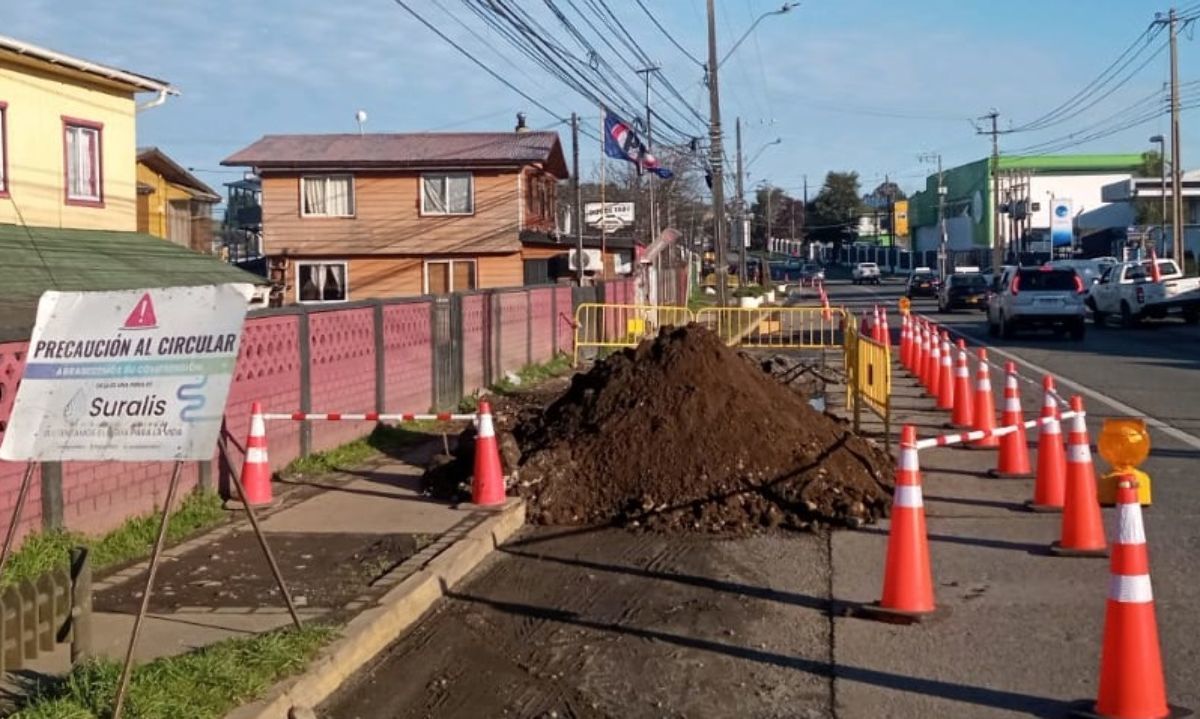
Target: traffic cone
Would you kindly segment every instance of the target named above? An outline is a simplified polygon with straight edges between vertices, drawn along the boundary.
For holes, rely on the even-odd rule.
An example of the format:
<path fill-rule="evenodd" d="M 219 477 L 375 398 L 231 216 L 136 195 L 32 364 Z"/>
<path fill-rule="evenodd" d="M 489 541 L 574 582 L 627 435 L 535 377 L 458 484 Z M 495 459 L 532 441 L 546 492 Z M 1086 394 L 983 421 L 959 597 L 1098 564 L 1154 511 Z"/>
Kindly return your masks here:
<path fill-rule="evenodd" d="M 1101 656 L 1098 697 L 1094 705 L 1095 716 L 1114 719 L 1154 719 L 1187 715 L 1185 711 L 1168 705 L 1149 569 L 1149 561 L 1141 510 L 1133 477 L 1128 477 L 1118 483 L 1117 496 L 1118 514 L 1117 529 L 1111 563 Z"/>
<path fill-rule="evenodd" d="M 1158 265 L 1158 260 L 1154 246 L 1150 247 L 1150 259 L 1151 261 L 1150 274 L 1152 282 L 1156 283 L 1160 283 L 1162 279 L 1161 271 Z"/>
<path fill-rule="evenodd" d="M 911 349 L 909 330 L 910 328 L 909 318 L 907 314 L 901 314 L 901 321 L 900 346 L 900 363 L 901 367 L 907 370 L 909 367 L 910 348 Z"/>
<path fill-rule="evenodd" d="M 952 346 L 947 333 L 943 332 L 941 338 L 941 347 L 938 391 L 936 405 L 937 409 L 952 410 L 954 406 L 954 383 L 952 354 L 951 350 Z"/>
<path fill-rule="evenodd" d="M 1083 412 L 1082 397 L 1076 396 L 1071 399 L 1071 408 L 1076 413 L 1072 420 L 1068 440 L 1066 470 L 1066 491 L 1062 516 L 1060 541 L 1051 544 L 1051 551 L 1056 554 L 1070 556 L 1107 556 L 1103 524 L 1097 496 L 1097 484 L 1090 449 L 1090 441 Z"/>
<path fill-rule="evenodd" d="M 472 484 L 472 503 L 481 506 L 499 505 L 505 503 L 505 485 L 497 440 L 495 434 L 489 401 L 480 401 L 478 409 L 479 424 L 475 442 L 474 474 Z"/>
<path fill-rule="evenodd" d="M 973 409 L 973 428 L 978 431 L 992 431 L 995 427 L 995 417 L 994 400 L 990 378 L 990 368 L 987 362 L 987 352 L 981 347 L 978 351 L 978 362 Z M 999 438 L 991 436 L 973 442 L 970 447 L 976 449 L 991 449 L 999 446 Z"/>
<path fill-rule="evenodd" d="M 828 322 L 832 321 L 832 313 L 827 294 L 823 285 L 820 286 L 820 299 L 822 306 L 822 314 L 824 321 Z"/>
<path fill-rule="evenodd" d="M 1000 438 L 1000 448 L 997 468 L 989 471 L 990 476 L 1004 478 L 1025 478 L 1032 475 L 1021 403 L 1019 382 L 1015 362 L 1006 362 L 1005 372 L 1004 405 L 1001 420 L 1001 427 L 1016 426 L 1017 430 Z"/>
<path fill-rule="evenodd" d="M 904 425 L 901 436 L 899 463 L 897 467 L 891 514 L 882 598 L 877 606 L 884 611 L 914 618 L 933 612 L 935 608 L 931 567 L 923 502 L 916 433 L 914 425 Z"/>
<path fill-rule="evenodd" d="M 924 370 L 927 332 L 924 320 L 918 320 L 916 324 L 916 332 L 913 342 L 911 374 L 918 380 L 918 385 L 924 385 Z"/>
<path fill-rule="evenodd" d="M 883 339 L 882 330 L 882 321 L 880 309 L 878 305 L 873 306 L 872 325 L 872 333 L 871 338 L 876 342 L 882 343 Z"/>
<path fill-rule="evenodd" d="M 936 400 L 939 396 L 941 381 L 941 342 L 936 329 L 931 333 L 930 344 L 930 357 L 928 370 L 929 376 L 928 394 Z"/>
<path fill-rule="evenodd" d="M 973 409 L 974 401 L 971 388 L 968 358 L 964 340 L 959 339 L 957 343 L 957 355 L 954 380 L 954 406 L 951 423 L 955 428 L 971 428 L 973 424 Z"/>
<path fill-rule="evenodd" d="M 890 329 L 888 323 L 888 313 L 885 307 L 881 311 L 881 340 L 883 345 L 890 350 L 891 346 L 891 340 Z"/>
<path fill-rule="evenodd" d="M 1037 469 L 1033 499 L 1028 506 L 1035 511 L 1050 512 L 1062 511 L 1065 502 L 1066 484 L 1066 462 L 1053 377 L 1048 375 L 1043 379 L 1044 395 L 1041 418 L 1046 420 L 1039 424 L 1037 456 Z"/>
<path fill-rule="evenodd" d="M 251 408 L 250 426 L 241 473 L 241 481 L 244 495 L 241 499 L 245 504 L 253 506 L 270 505 L 273 499 L 265 423 L 261 402 L 254 401 Z"/>

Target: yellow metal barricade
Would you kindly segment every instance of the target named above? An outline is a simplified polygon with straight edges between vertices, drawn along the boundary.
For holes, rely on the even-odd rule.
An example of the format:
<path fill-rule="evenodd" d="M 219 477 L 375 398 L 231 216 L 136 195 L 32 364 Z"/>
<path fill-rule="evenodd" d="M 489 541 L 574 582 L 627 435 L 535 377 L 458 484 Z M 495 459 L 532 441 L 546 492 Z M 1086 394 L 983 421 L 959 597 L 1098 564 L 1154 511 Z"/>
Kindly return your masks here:
<path fill-rule="evenodd" d="M 891 366 L 890 348 L 863 335 L 851 324 L 846 334 L 847 407 L 851 408 L 855 432 L 859 431 L 861 410 L 864 406 L 883 420 L 885 437 L 890 447 L 890 422 Z"/>
<path fill-rule="evenodd" d="M 824 349 L 844 346 L 842 328 L 846 323 L 846 311 L 840 308 L 824 308 L 820 306 L 798 306 L 762 308 L 703 308 L 696 313 L 696 322 L 714 332 L 729 345 L 742 347 L 761 348 Z"/>
<path fill-rule="evenodd" d="M 661 327 L 687 325 L 695 320 L 692 312 L 684 307 L 589 303 L 578 305 L 574 320 L 574 362 L 578 364 L 580 349 L 585 348 L 617 348 L 634 347 L 644 339 L 656 335 Z"/>

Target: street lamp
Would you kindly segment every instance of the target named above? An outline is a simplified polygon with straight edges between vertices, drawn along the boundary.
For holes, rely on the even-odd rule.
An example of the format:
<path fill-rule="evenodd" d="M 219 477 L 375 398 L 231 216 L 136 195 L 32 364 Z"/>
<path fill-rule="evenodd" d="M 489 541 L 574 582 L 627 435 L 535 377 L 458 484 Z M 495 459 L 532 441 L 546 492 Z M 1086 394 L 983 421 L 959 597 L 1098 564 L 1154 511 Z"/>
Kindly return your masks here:
<path fill-rule="evenodd" d="M 1160 148 L 1159 154 L 1160 164 L 1160 200 L 1161 204 L 1160 225 L 1160 229 L 1161 239 L 1165 239 L 1166 225 L 1166 169 L 1165 146 L 1165 139 L 1163 135 L 1159 134 L 1149 138 L 1149 142 L 1154 143 L 1158 143 Z M 1183 261 L 1179 258 L 1175 258 L 1179 262 Z"/>
<path fill-rule="evenodd" d="M 752 24 L 749 28 L 734 44 L 717 65 L 718 69 L 724 64 L 738 47 L 742 44 L 758 25 L 767 17 L 786 14 L 799 5 L 799 2 L 785 2 L 779 9 L 766 12 L 759 16 Z"/>
<path fill-rule="evenodd" d="M 767 148 L 777 145 L 782 144 L 782 138 L 777 138 L 772 141 L 765 143 L 762 147 L 758 149 L 749 161 L 745 163 L 745 166 L 748 170 Z"/>

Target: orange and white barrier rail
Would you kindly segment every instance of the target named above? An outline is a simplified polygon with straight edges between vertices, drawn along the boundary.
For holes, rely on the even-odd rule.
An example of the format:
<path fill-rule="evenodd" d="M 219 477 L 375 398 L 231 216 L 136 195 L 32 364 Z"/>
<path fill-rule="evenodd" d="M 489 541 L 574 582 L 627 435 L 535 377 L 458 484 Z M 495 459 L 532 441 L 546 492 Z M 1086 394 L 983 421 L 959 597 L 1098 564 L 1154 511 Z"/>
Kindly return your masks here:
<path fill-rule="evenodd" d="M 1086 417 L 1085 412 L 1066 411 L 1059 416 L 1051 417 L 1041 417 L 1026 421 L 1021 425 L 1010 425 L 999 427 L 986 431 L 980 430 L 946 435 L 920 440 L 915 443 L 915 448 L 919 450 L 937 447 L 973 442 L 994 437 L 998 438 L 1018 431 L 1022 425 L 1025 429 L 1030 429 L 1054 422 L 1059 422 L 1078 417 Z"/>
<path fill-rule="evenodd" d="M 294 412 L 290 413 L 266 413 L 262 415 L 264 420 L 317 421 L 387 421 L 402 422 L 425 421 L 468 421 L 473 422 L 477 420 L 478 415 L 474 413 L 466 414 L 444 413 L 329 413 Z"/>

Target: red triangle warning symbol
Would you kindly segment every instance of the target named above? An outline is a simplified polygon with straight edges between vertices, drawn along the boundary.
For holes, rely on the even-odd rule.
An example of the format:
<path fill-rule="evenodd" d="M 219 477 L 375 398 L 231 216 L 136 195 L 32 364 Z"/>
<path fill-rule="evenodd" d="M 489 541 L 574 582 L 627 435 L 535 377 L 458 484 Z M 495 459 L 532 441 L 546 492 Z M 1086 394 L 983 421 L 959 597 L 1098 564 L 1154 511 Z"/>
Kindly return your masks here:
<path fill-rule="evenodd" d="M 139 301 L 124 323 L 123 329 L 149 329 L 157 327 L 156 317 L 150 294 L 146 293 Z"/>

